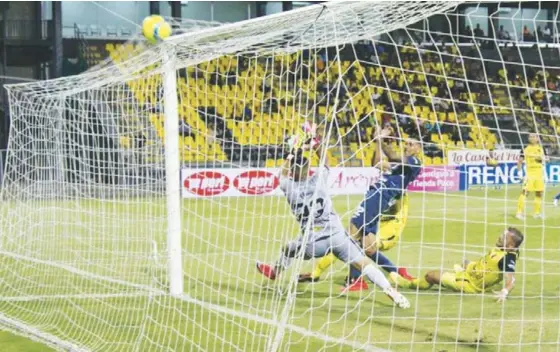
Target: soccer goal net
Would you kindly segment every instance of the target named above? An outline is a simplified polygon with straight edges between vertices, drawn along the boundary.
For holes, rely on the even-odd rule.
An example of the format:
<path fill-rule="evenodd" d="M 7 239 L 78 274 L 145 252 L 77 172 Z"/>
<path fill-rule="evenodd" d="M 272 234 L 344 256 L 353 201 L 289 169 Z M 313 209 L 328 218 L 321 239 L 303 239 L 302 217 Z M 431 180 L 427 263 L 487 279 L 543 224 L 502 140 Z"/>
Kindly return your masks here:
<path fill-rule="evenodd" d="M 560 173 L 557 162 L 560 100 L 557 86 L 560 58 L 555 41 L 557 11 L 542 19 L 540 4 L 532 19 L 522 15 L 522 9 L 495 5 L 483 16 L 474 2 L 467 9 L 454 2 L 333 2 L 234 24 L 199 26 L 155 46 L 126 46 L 114 49 L 112 62 L 78 76 L 9 86 L 11 129 L 0 204 L 0 327 L 33 338 L 60 350 L 137 351 L 178 350 L 292 351 L 357 350 L 434 351 L 463 350 L 556 350 L 560 340 L 560 312 L 558 282 L 560 274 L 560 217 L 550 205 Z M 336 211 L 345 227 L 367 191 L 378 186 L 384 171 L 374 157 L 381 140 L 375 132 L 387 126 L 392 132 L 384 141 L 395 154 L 410 153 L 409 140 L 419 141 L 422 171 L 406 192 L 398 189 L 401 212 L 383 208 L 375 245 L 397 267 L 399 291 L 409 299 L 412 308 L 401 310 L 373 284 L 359 292 L 340 291 L 349 267 L 339 261 L 327 268 L 296 256 L 290 268 L 271 281 L 255 270 L 256 260 L 274 263 L 288 241 L 298 238 L 307 247 L 315 224 L 300 229 L 279 187 L 279 174 L 290 151 L 286 141 L 306 124 L 316 124 L 322 153 L 310 159 L 311 173 L 328 174 L 326 182 Z M 522 244 L 501 237 L 510 225 L 525 235 Z M 316 283 L 298 283 L 300 273 L 311 272 Z M 408 167 L 406 159 L 388 172 Z"/>

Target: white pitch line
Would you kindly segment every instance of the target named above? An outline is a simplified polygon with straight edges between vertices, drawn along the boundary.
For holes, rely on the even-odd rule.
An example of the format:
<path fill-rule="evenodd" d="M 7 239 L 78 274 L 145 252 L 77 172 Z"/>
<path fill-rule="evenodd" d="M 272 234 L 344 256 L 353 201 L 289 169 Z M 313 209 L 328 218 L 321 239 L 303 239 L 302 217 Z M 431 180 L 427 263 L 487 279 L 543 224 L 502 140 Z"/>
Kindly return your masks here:
<path fill-rule="evenodd" d="M 63 299 L 93 299 L 116 298 L 123 298 L 146 297 L 150 297 L 164 295 L 164 293 L 155 293 L 139 292 L 137 293 L 125 293 L 103 294 L 79 294 L 57 295 L 44 295 L 22 296 L 14 296 L 0 297 L 0 302 L 24 302 L 40 300 Z"/>
<path fill-rule="evenodd" d="M 58 350 L 77 351 L 87 351 L 87 350 L 68 341 L 62 340 L 55 336 L 35 328 L 25 323 L 6 316 L 0 312 L 0 325 L 2 328 L 21 336 L 43 343 Z"/>
<path fill-rule="evenodd" d="M 0 250 L 0 254 L 9 257 L 16 259 L 28 261 L 33 263 L 46 265 L 62 269 L 74 274 L 75 274 L 90 278 L 118 284 L 125 286 L 132 287 L 154 293 L 161 293 L 162 291 L 154 288 L 147 285 L 138 284 L 97 274 L 82 270 L 69 265 L 53 261 L 42 260 L 11 252 Z"/>

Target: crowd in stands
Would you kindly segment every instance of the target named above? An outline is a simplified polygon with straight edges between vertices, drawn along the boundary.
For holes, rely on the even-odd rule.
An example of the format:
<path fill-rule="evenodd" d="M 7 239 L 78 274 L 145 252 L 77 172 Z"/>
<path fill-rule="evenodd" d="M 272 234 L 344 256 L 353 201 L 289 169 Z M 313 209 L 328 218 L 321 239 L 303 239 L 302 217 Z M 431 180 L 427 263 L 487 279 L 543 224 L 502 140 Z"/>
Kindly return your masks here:
<path fill-rule="evenodd" d="M 179 71 L 180 124 L 179 129 L 185 162 L 224 161 L 238 162 L 265 161 L 268 166 L 276 166 L 284 155 L 283 142 L 305 119 L 333 122 L 330 144 L 334 146 L 328 156 L 331 163 L 353 166 L 370 165 L 373 147 L 370 142 L 373 129 L 378 125 L 391 125 L 401 138 L 413 137 L 425 141 L 423 158 L 426 164 L 445 163 L 446 151 L 455 148 L 494 148 L 496 144 L 510 142 L 502 132 L 509 129 L 519 137 L 513 122 L 514 118 L 525 132 L 535 132 L 538 125 L 544 125 L 541 134 L 551 136 L 560 131 L 556 118 L 560 113 L 560 98 L 556 90 L 559 72 L 537 70 L 533 67 L 510 66 L 492 69 L 485 60 L 478 59 L 474 48 L 469 52 L 460 52 L 458 46 L 419 48 L 409 45 L 400 46 L 381 44 L 362 43 L 348 46 L 336 53 L 333 48 L 312 52 L 307 51 L 269 57 L 227 56 Z M 129 84 L 139 101 L 147 103 L 158 102 L 157 89 L 145 89 L 151 83 L 138 81 Z M 162 113 L 154 109 L 151 119 L 159 136 L 163 136 Z M 481 28 L 474 28 L 479 35 Z"/>

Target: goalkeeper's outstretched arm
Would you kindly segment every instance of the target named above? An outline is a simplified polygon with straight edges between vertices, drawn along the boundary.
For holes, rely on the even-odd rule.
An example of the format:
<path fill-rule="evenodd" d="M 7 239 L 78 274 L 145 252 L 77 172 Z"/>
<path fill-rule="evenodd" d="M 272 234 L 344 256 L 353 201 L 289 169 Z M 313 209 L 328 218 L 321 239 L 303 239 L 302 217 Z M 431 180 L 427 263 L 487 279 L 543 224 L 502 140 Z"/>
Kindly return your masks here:
<path fill-rule="evenodd" d="M 390 163 L 383 158 L 384 154 L 382 147 L 383 141 L 380 137 L 379 140 L 375 140 L 380 134 L 379 132 L 375 131 L 374 134 L 374 152 L 372 157 L 372 161 L 371 165 L 375 167 L 376 167 L 383 172 L 386 170 L 390 170 L 391 166 Z"/>
<path fill-rule="evenodd" d="M 404 159 L 404 155 L 401 151 L 400 153 L 395 152 L 389 144 L 385 143 L 385 139 L 391 135 L 392 131 L 390 128 L 385 128 L 379 132 L 380 142 L 380 146 L 383 153 L 388 159 L 389 161 L 398 162 L 402 162 Z"/>

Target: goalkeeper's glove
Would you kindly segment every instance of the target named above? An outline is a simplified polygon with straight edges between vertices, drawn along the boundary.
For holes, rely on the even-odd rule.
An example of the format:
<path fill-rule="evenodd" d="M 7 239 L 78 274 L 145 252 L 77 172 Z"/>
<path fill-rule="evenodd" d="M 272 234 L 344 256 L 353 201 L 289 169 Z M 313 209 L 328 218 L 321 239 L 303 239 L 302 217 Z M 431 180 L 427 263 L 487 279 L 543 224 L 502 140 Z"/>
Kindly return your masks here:
<path fill-rule="evenodd" d="M 500 291 L 494 291 L 495 297 L 497 298 L 497 302 L 500 303 L 504 302 L 506 300 L 509 293 L 508 289 L 506 288 L 504 288 Z"/>
<path fill-rule="evenodd" d="M 318 145 L 319 141 L 316 135 L 316 124 L 310 124 L 307 121 L 296 133 L 296 134 L 290 137 L 287 142 L 288 148 L 292 153 L 296 150 L 301 149 L 305 151 L 308 151 Z"/>

